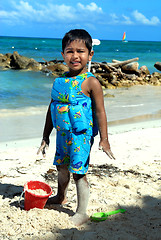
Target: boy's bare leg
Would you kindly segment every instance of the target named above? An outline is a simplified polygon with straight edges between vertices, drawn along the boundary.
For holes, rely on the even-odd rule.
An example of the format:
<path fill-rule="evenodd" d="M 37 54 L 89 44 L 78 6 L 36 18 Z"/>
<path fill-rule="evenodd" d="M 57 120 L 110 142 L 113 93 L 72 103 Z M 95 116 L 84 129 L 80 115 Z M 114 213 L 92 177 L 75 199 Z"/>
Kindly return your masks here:
<path fill-rule="evenodd" d="M 77 226 L 78 226 L 88 221 L 89 218 L 86 212 L 87 207 L 89 198 L 89 188 L 86 176 L 87 175 L 73 174 L 73 178 L 74 178 L 76 184 L 77 194 L 77 209 L 75 214 L 70 220 Z"/>
<path fill-rule="evenodd" d="M 58 174 L 58 190 L 57 195 L 48 199 L 47 204 L 65 204 L 67 201 L 66 195 L 67 193 L 68 186 L 70 179 L 70 174 L 68 168 L 68 166 L 66 165 L 59 165 L 57 166 Z"/>

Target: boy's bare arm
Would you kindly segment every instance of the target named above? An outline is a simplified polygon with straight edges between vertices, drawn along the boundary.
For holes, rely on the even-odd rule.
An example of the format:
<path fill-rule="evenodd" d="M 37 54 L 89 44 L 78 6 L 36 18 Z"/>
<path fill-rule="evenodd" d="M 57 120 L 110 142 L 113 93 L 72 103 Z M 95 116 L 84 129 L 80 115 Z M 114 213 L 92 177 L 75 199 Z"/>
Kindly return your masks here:
<path fill-rule="evenodd" d="M 53 127 L 53 125 L 51 115 L 50 107 L 51 103 L 50 102 L 48 109 L 46 117 L 45 126 L 44 125 L 43 137 L 40 148 L 39 148 L 37 153 L 38 155 L 41 151 L 44 157 L 45 157 L 46 154 L 45 151 L 48 147 L 50 142 L 49 139 L 49 137 L 52 131 Z"/>
<path fill-rule="evenodd" d="M 89 84 L 89 88 L 91 92 L 92 97 L 94 101 L 96 111 L 96 115 L 99 128 L 100 136 L 99 150 L 100 149 L 101 149 L 111 158 L 115 159 L 113 154 L 111 151 L 109 142 L 108 137 L 107 123 L 107 119 L 104 104 L 104 99 L 103 94 L 102 87 L 98 80 L 94 77 L 90 79 Z"/>
<path fill-rule="evenodd" d="M 51 115 L 50 106 L 52 102 L 52 99 L 51 102 L 49 105 L 46 117 L 46 118 L 43 134 L 43 140 L 45 140 L 48 145 L 49 143 L 49 137 L 53 129 L 53 125 Z"/>

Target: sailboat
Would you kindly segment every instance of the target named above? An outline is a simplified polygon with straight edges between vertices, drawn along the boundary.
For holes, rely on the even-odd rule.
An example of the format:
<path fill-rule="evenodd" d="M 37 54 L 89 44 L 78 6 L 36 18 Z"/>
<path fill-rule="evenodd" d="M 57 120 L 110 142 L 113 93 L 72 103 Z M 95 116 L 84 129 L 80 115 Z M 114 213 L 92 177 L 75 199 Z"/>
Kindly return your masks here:
<path fill-rule="evenodd" d="M 123 33 L 122 42 L 127 42 L 126 37 L 126 32 Z"/>

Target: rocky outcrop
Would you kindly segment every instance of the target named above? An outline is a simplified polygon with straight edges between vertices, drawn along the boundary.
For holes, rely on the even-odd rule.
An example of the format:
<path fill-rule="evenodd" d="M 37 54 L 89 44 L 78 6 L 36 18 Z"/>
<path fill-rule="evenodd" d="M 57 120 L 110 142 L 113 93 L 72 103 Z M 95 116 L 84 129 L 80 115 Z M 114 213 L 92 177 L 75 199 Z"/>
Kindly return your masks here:
<path fill-rule="evenodd" d="M 141 66 L 139 70 L 138 58 L 133 58 L 135 59 L 131 59 L 123 61 L 113 60 L 112 63 L 102 62 L 103 63 L 93 62 L 91 64 L 91 71 L 98 79 L 103 87 L 104 88 L 108 88 L 129 87 L 135 85 L 148 85 L 148 84 L 156 86 L 161 86 L 161 73 L 155 72 L 151 74 L 146 66 Z M 14 54 L 8 53 L 4 55 L 0 53 L 0 66 L 5 69 L 7 68 L 16 69 L 20 69 L 34 71 L 41 71 L 54 76 L 55 77 L 62 75 L 64 72 L 68 71 L 68 67 L 63 63 L 63 60 L 53 60 L 48 62 L 43 58 L 44 62 L 38 62 L 31 58 L 32 59 L 19 55 L 16 51 L 12 53 Z M 161 63 L 157 62 L 154 66 L 159 70 L 161 66 Z"/>
<path fill-rule="evenodd" d="M 17 51 L 16 51 L 12 53 L 14 54 L 10 54 L 8 53 L 4 55 L 2 54 L 0 54 L 0 66 L 4 68 L 21 69 L 36 71 L 40 71 L 42 69 L 42 65 L 36 61 L 32 58 L 30 58 L 23 56 L 19 55 Z"/>
<path fill-rule="evenodd" d="M 38 71 L 42 69 L 42 68 L 41 64 L 40 64 L 32 58 L 31 59 L 27 57 L 19 55 L 17 51 L 15 51 L 11 57 L 11 61 L 10 64 L 12 68 L 19 69 L 26 69 L 35 71 L 39 70 Z"/>
<path fill-rule="evenodd" d="M 138 60 L 138 58 L 128 60 L 120 62 L 121 61 L 113 60 L 113 63 L 92 63 L 91 66 L 91 70 L 95 75 L 98 79 L 103 87 L 106 88 L 128 87 L 135 85 L 149 85 L 160 86 L 161 84 L 161 73 L 156 72 L 152 74 L 151 74 L 146 66 L 143 66 L 138 69 L 138 63 L 132 62 Z"/>

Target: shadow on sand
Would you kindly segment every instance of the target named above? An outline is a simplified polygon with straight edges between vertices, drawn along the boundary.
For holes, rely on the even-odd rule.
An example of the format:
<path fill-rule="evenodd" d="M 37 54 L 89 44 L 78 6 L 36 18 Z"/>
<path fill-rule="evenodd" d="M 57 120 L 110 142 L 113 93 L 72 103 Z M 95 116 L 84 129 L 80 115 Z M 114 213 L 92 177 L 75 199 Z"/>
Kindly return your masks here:
<path fill-rule="evenodd" d="M 12 199 L 16 196 L 20 196 L 20 194 L 21 194 L 23 190 L 23 186 L 16 186 L 18 185 L 3 183 L 5 184 L 0 183 L 0 195 L 2 195 L 2 199 L 8 198 Z"/>
<path fill-rule="evenodd" d="M 63 240 L 67 239 L 76 240 L 93 240 L 97 239 L 104 240 L 160 240 L 161 238 L 161 199 L 150 197 L 152 196 L 144 196 L 142 199 L 142 208 L 137 207 L 133 206 L 129 207 L 125 206 L 120 207 L 126 209 L 126 211 L 123 215 L 122 213 L 108 217 L 106 221 L 100 222 L 93 222 L 89 221 L 84 227 L 68 229 L 53 229 L 53 234 L 59 233 L 59 238 L 53 238 L 56 239 Z"/>
<path fill-rule="evenodd" d="M 78 228 L 74 227 L 70 229 L 57 229 L 53 228 L 49 233 L 52 234 L 53 238 L 47 236 L 47 235 L 43 238 L 39 237 L 38 239 L 35 235 L 35 238 L 30 237 L 27 239 L 32 239 L 61 240 L 93 240 L 97 239 L 104 240 L 161 240 L 161 198 L 155 198 L 147 195 L 142 197 L 142 207 L 135 206 L 127 207 L 126 205 L 120 207 L 125 209 L 127 211 L 123 214 L 119 214 L 108 217 L 107 221 L 99 222 L 91 222 L 90 220 L 84 225 Z M 23 186 L 18 186 L 11 184 L 0 184 L 0 194 L 4 200 L 6 198 L 12 199 L 16 196 L 20 196 L 23 190 Z M 50 207 L 46 206 L 49 210 L 53 209 L 59 212 L 64 212 L 70 216 L 74 214 L 72 210 L 71 211 L 69 207 L 57 205 L 57 206 Z M 12 201 L 9 205 L 18 207 L 18 201 Z"/>

